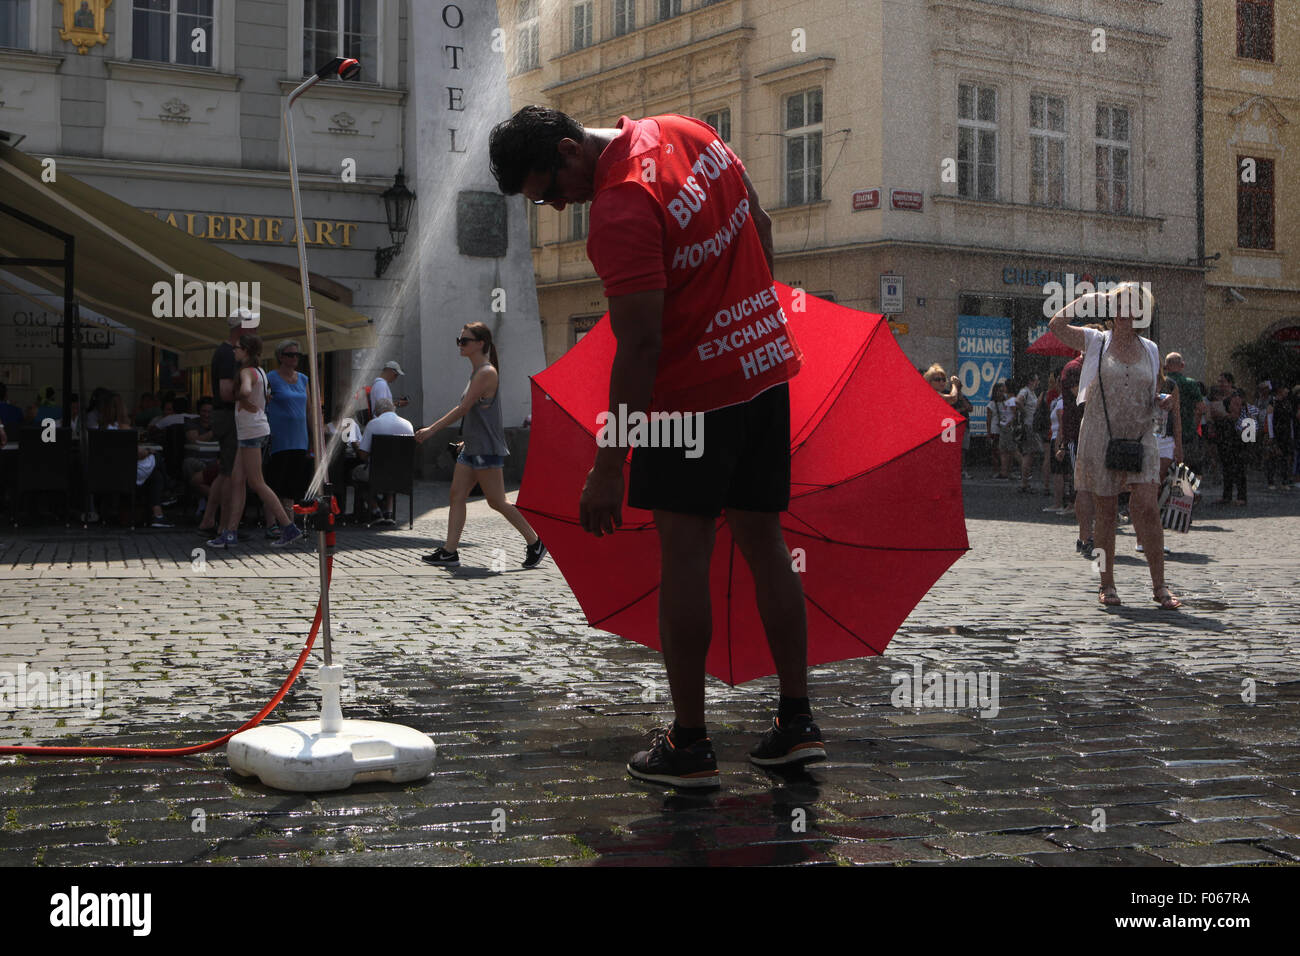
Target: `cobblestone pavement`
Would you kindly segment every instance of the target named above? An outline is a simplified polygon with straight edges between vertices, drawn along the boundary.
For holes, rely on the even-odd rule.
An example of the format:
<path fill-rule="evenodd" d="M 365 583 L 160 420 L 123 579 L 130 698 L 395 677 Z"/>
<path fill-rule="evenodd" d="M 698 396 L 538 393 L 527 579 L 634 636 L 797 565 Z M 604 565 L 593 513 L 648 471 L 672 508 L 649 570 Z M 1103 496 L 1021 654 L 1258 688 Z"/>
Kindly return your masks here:
<path fill-rule="evenodd" d="M 1173 536 L 1168 578 L 1187 606 L 1174 614 L 1156 608 L 1128 525 L 1116 545 L 1121 609 L 1100 609 L 1091 564 L 1075 555 L 1070 520 L 1041 513 L 1045 498 L 1016 495 L 1013 483 L 977 479 L 965 486 L 971 548 L 911 614 L 884 656 L 814 670 L 814 704 L 832 759 L 806 774 L 775 778 L 748 765 L 745 754 L 768 720 L 776 683 L 768 678 L 735 689 L 710 681 L 710 725 L 725 783 L 715 795 L 687 796 L 631 782 L 624 763 L 669 712 L 659 655 L 588 627 L 552 560 L 535 571 L 518 570 L 523 541 L 481 501 L 472 502 L 459 572 L 420 564 L 445 527 L 445 484 L 419 487 L 415 529 L 343 530 L 331 594 L 336 655 L 346 666 L 345 715 L 398 721 L 428 733 L 440 748 L 434 775 L 417 785 L 365 784 L 337 794 L 282 794 L 230 772 L 222 751 L 185 760 L 0 760 L 0 864 L 226 863 L 239 865 L 544 864 L 583 865 L 785 864 L 1035 865 L 1291 865 L 1300 860 L 1300 607 L 1295 596 L 1300 493 L 1256 493 L 1249 509 L 1204 507 L 1189 536 Z M 80 707 L 0 709 L 0 742 L 172 746 L 203 742 L 238 726 L 270 698 L 306 638 L 317 592 L 313 546 L 273 551 L 256 531 L 234 552 L 205 552 L 193 531 L 114 533 L 61 529 L 23 532 L 0 541 L 0 673 L 105 672 L 102 716 Z M 890 698 L 918 664 L 926 675 L 972 672 L 998 680 L 997 707 L 895 707 Z M 312 663 L 271 720 L 305 719 L 318 712 Z"/>

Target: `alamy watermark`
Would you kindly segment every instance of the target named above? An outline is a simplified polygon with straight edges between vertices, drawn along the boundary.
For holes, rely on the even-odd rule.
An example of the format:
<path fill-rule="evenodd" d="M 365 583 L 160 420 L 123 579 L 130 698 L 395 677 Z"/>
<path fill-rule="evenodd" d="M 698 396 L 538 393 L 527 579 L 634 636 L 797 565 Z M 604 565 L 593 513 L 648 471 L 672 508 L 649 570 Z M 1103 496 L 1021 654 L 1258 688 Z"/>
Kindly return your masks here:
<path fill-rule="evenodd" d="M 104 696 L 104 674 L 103 670 L 81 671 L 66 670 L 47 672 L 29 669 L 26 663 L 21 663 L 16 670 L 0 670 L 0 711 L 22 711 L 30 708 L 56 710 L 61 709 L 80 709 L 86 718 L 102 717 Z"/>
<path fill-rule="evenodd" d="M 243 309 L 249 315 L 241 325 L 245 328 L 257 328 L 261 300 L 260 281 L 201 282 L 195 279 L 186 279 L 183 274 L 176 273 L 171 283 L 163 280 L 154 283 L 151 290 L 155 297 L 152 306 L 152 316 L 159 318 L 195 317 L 200 318 L 225 318 Z"/>
<path fill-rule="evenodd" d="M 617 412 L 603 411 L 596 415 L 596 424 L 601 427 L 596 439 L 599 447 L 619 447 L 684 448 L 686 458 L 700 458 L 703 454 L 704 413 L 660 412 L 647 413 L 640 411 L 629 412 L 626 404 L 619 404 Z"/>
<path fill-rule="evenodd" d="M 1064 284 L 1054 281 L 1044 284 L 1043 293 L 1046 297 L 1043 306 L 1044 315 L 1050 318 L 1070 303 L 1083 296 L 1088 296 L 1074 306 L 1074 318 L 1102 318 L 1132 317 L 1134 328 L 1146 328 L 1150 326 L 1155 302 L 1148 282 L 1076 281 L 1073 273 L 1066 273 Z"/>
<path fill-rule="evenodd" d="M 917 662 L 911 672 L 899 671 L 891 675 L 891 681 L 895 686 L 890 699 L 895 708 L 922 708 L 955 709 L 978 708 L 980 717 L 995 718 L 999 711 L 999 672 L 993 671 L 954 673 L 935 671 L 925 672 L 921 664 Z"/>

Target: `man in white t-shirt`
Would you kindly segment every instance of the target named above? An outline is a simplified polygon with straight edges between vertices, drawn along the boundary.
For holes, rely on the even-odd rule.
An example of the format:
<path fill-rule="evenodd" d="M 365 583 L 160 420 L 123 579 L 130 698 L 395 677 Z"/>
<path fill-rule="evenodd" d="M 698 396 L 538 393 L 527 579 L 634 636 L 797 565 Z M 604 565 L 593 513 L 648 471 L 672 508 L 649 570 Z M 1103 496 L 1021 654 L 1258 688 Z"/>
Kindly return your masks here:
<path fill-rule="evenodd" d="M 376 416 L 366 425 L 357 449 L 358 457 L 362 463 L 352 470 L 352 478 L 354 482 L 367 483 L 369 479 L 368 459 L 371 451 L 373 436 L 378 435 L 415 436 L 412 423 L 396 414 L 393 401 L 389 398 L 380 400 L 372 406 Z M 391 526 L 395 524 L 392 513 L 395 494 L 390 493 L 385 500 L 387 507 L 382 509 L 376 524 L 383 526 Z"/>
<path fill-rule="evenodd" d="M 405 398 L 394 399 L 390 387 L 398 377 L 404 374 L 398 362 L 394 361 L 389 361 L 381 372 L 379 377 L 373 381 L 370 391 L 370 408 L 372 416 L 378 417 L 377 404 L 380 400 L 387 399 L 395 408 L 407 405 L 409 401 Z"/>

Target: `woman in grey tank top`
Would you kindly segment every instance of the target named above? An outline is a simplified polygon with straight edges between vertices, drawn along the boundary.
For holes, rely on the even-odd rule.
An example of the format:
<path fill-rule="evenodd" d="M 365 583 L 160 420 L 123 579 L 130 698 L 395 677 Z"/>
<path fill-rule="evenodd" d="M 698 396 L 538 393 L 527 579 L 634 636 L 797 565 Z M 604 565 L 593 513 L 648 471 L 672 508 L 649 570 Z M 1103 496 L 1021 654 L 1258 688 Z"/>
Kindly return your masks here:
<path fill-rule="evenodd" d="M 503 471 L 505 457 L 509 454 L 505 439 L 500 401 L 496 351 L 490 329 L 480 321 L 466 324 L 456 341 L 461 355 L 468 359 L 472 367 L 470 379 L 458 405 L 432 424 L 415 432 L 416 441 L 422 443 L 444 428 L 464 418 L 463 437 L 451 485 L 447 535 L 443 547 L 421 558 L 429 564 L 459 567 L 458 543 L 465 523 L 467 498 L 475 482 L 480 485 L 490 507 L 504 516 L 525 539 L 527 547 L 523 568 L 535 568 L 546 554 L 545 546 L 523 516 L 505 497 Z"/>

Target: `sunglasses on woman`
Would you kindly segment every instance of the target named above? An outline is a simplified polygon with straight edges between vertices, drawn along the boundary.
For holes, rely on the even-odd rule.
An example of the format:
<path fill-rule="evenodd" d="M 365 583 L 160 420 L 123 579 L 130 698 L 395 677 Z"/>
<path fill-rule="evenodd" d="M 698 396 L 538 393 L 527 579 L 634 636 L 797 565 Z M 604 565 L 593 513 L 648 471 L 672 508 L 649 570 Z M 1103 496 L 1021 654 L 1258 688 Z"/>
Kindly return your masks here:
<path fill-rule="evenodd" d="M 475 337 L 460 337 L 456 339 L 456 344 L 462 347 L 472 342 L 481 341 Z"/>

